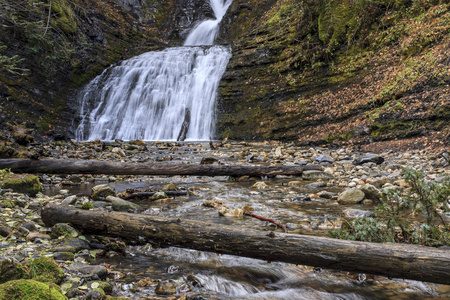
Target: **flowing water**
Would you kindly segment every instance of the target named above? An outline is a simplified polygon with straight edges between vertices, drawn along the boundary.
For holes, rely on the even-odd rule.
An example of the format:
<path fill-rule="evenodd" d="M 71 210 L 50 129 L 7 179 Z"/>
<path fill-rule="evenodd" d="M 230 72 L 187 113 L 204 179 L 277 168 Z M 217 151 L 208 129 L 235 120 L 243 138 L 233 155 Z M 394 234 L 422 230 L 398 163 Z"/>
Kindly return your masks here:
<path fill-rule="evenodd" d="M 149 245 L 127 246 L 127 254 L 98 259 L 95 263 L 106 263 L 113 266 L 115 294 L 136 299 L 143 297 L 157 297 L 173 299 L 173 295 L 155 295 L 155 288 L 158 282 L 152 279 L 171 280 L 177 285 L 176 298 L 186 294 L 191 299 L 380 299 L 419 299 L 450 296 L 450 286 L 437 285 L 410 280 L 394 279 L 366 274 L 361 274 L 296 265 L 176 248 L 153 248 Z M 287 226 L 291 233 L 327 235 L 328 230 L 340 227 L 343 211 L 350 208 L 373 211 L 375 206 L 347 205 L 338 205 L 335 200 L 307 197 L 320 191 L 339 193 L 342 189 L 334 186 L 315 188 L 307 181 L 291 184 L 299 178 L 279 175 L 275 178 L 250 178 L 244 181 L 230 181 L 228 177 L 178 176 L 135 176 L 107 183 L 118 193 L 130 189 L 159 191 L 166 184 L 172 183 L 182 190 L 191 191 L 189 196 L 175 197 L 168 202 L 159 202 L 141 200 L 136 202 L 145 208 L 145 214 L 176 218 L 182 218 L 212 222 L 218 225 L 223 224 L 266 231 L 278 229 L 273 224 L 249 217 L 220 217 L 217 208 L 203 206 L 206 201 L 218 201 L 231 208 L 251 206 L 255 214 L 275 220 Z M 237 154 L 252 152 L 257 157 L 274 152 L 271 145 L 252 146 L 250 150 L 244 143 L 233 144 L 231 149 L 211 151 L 208 144 L 172 143 L 147 143 L 147 151 L 134 153 L 133 158 L 139 161 L 164 161 L 169 164 L 179 162 L 198 164 L 202 157 L 215 157 L 225 164 L 250 164 Z M 92 186 L 105 183 L 112 178 L 104 177 L 92 182 L 70 187 L 70 194 L 81 196 L 89 195 Z M 256 189 L 251 186 L 262 179 L 269 185 L 267 189 Z M 150 280 L 148 286 L 141 286 L 137 283 L 142 280 Z M 295 159 L 285 159 L 283 164 L 294 164 Z M 47 188 L 46 193 L 55 194 L 59 191 Z M 260 165 L 270 164 L 271 160 L 256 162 Z"/>
<path fill-rule="evenodd" d="M 231 56 L 231 48 L 222 46 L 212 46 L 218 31 L 218 26 L 232 0 L 210 0 L 216 19 L 203 21 L 194 28 L 186 40 L 184 47 L 169 48 L 162 51 L 149 52 L 125 61 L 119 65 L 106 70 L 85 87 L 80 96 L 80 111 L 81 121 L 76 130 L 76 140 L 112 140 L 116 139 L 129 140 L 137 139 L 146 140 L 174 140 L 178 138 L 184 122 L 189 124 L 185 140 L 208 140 L 214 136 L 215 114 L 217 88 Z"/>

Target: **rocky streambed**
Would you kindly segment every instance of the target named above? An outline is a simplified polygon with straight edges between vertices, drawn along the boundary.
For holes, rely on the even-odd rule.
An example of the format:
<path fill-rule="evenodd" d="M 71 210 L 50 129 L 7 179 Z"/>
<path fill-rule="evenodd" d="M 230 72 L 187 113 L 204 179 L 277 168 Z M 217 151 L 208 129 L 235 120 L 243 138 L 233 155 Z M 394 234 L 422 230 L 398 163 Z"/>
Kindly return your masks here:
<path fill-rule="evenodd" d="M 200 163 L 250 165 L 321 165 L 324 171 L 306 171 L 302 177 L 278 176 L 273 178 L 174 176 L 124 176 L 60 175 L 38 174 L 44 189 L 31 196 L 6 187 L 1 190 L 0 250 L 2 274 L 8 272 L 11 276 L 1 278 L 2 283 L 21 278 L 41 280 L 32 262 L 41 257 L 50 257 L 64 273 L 52 282 L 66 298 L 85 299 L 100 299 L 115 297 L 128 297 L 132 299 L 397 299 L 445 298 L 450 296 L 450 286 L 337 271 L 279 263 L 269 263 L 259 260 L 174 248 L 161 249 L 137 240 L 128 244 L 117 238 L 86 235 L 63 223 L 47 229 L 40 218 L 40 209 L 47 203 L 60 203 L 86 209 L 120 210 L 161 216 L 203 220 L 216 223 L 270 231 L 283 230 L 275 224 L 243 215 L 245 211 L 273 220 L 285 226 L 291 233 L 327 235 L 329 230 L 340 228 L 344 219 L 372 215 L 383 189 L 407 192 L 409 188 L 401 171 L 405 166 L 423 171 L 428 181 L 443 182 L 450 173 L 448 152 L 427 150 L 415 150 L 399 152 L 366 153 L 351 149 L 303 148 L 277 142 L 246 143 L 241 142 L 203 143 L 144 142 L 140 141 L 104 143 L 99 141 L 83 142 L 70 141 L 30 145 L 27 150 L 29 156 L 38 157 L 93 159 L 133 162 L 150 162 L 196 164 Z M 151 196 L 126 198 L 132 193 L 152 192 Z M 442 217 L 450 222 L 450 216 L 441 210 Z M 412 223 L 421 221 L 414 216 L 408 216 Z"/>

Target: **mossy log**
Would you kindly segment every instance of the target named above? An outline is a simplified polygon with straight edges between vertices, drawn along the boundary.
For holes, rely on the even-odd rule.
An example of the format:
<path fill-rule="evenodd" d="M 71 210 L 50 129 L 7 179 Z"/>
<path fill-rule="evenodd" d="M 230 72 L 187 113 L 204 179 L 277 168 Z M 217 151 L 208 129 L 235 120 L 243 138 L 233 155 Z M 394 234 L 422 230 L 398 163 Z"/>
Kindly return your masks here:
<path fill-rule="evenodd" d="M 284 233 L 267 232 L 194 220 L 168 218 L 138 214 L 115 212 L 100 209 L 85 211 L 71 207 L 53 204 L 48 204 L 42 208 L 41 217 L 46 226 L 52 226 L 57 223 L 67 222 L 82 232 L 120 237 L 126 240 L 144 240 L 158 246 L 173 246 L 255 258 L 270 261 L 279 261 L 283 262 L 380 275 L 446 284 L 450 284 L 450 258 L 449 251 L 413 245 L 386 243 L 382 244 L 334 239 L 330 238 Z"/>
<path fill-rule="evenodd" d="M 207 165 L 185 164 L 161 163 L 146 163 L 116 162 L 95 160 L 45 159 L 40 160 L 24 159 L 0 159 L 0 169 L 11 169 L 12 172 L 19 173 L 36 173 L 59 174 L 98 174 L 121 175 L 185 175 L 208 176 L 262 176 L 291 175 L 300 176 L 306 170 L 322 170 L 321 166 L 314 165 L 298 166 L 252 166 L 230 165 Z"/>

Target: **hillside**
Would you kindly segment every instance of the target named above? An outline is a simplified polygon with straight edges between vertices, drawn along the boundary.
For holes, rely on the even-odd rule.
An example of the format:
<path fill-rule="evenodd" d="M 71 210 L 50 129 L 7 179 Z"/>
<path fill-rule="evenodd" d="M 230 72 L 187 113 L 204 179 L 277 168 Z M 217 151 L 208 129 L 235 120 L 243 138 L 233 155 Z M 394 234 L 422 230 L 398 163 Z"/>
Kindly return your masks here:
<path fill-rule="evenodd" d="M 299 144 L 367 144 L 371 142 L 395 141 L 417 148 L 426 144 L 435 147 L 449 146 L 450 123 L 450 3 L 440 0 L 321 1 L 301 0 L 235 0 L 224 19 L 218 41 L 232 45 L 233 56 L 220 87 L 218 114 L 218 137 L 249 140 L 279 139 L 293 141 Z M 155 1 L 121 0 L 60 0 L 46 1 L 5 0 L 0 9 L 0 90 L 0 128 L 51 139 L 71 138 L 73 123 L 77 121 L 75 94 L 80 87 L 110 65 L 140 53 L 180 43 L 195 21 L 212 15 L 207 1 L 197 0 L 190 1 L 174 0 Z"/>
<path fill-rule="evenodd" d="M 410 146 L 421 147 L 426 143 L 441 146 L 449 145 L 450 126 L 450 6 L 447 1 L 326 1 L 290 0 L 268 1 L 250 0 L 234 2 L 223 32 L 228 32 L 228 39 L 233 48 L 233 57 L 221 86 L 219 114 L 219 127 L 222 135 L 235 139 L 278 139 L 291 140 L 301 144 L 346 143 L 366 144 L 370 142 L 416 138 Z"/>

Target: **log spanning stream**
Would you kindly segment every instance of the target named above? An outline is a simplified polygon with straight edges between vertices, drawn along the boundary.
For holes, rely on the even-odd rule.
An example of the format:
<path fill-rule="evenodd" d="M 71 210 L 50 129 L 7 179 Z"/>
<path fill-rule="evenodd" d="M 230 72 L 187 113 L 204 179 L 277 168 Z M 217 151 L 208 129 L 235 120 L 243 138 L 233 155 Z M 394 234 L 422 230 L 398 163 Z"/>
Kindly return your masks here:
<path fill-rule="evenodd" d="M 168 48 L 162 51 L 149 52 L 125 61 L 119 65 L 108 69 L 86 86 L 79 97 L 81 121 L 76 130 L 76 140 L 91 140 L 95 139 L 108 140 L 120 139 L 127 140 L 139 139 L 146 140 L 208 140 L 214 136 L 215 121 L 216 96 L 219 83 L 231 56 L 231 51 L 229 47 L 213 45 L 218 31 L 218 26 L 232 0 L 209 0 L 216 19 L 203 21 L 194 28 L 187 38 L 183 47 Z"/>
<path fill-rule="evenodd" d="M 116 265 L 114 271 L 125 276 L 116 278 L 116 294 L 133 298 L 155 296 L 155 285 L 136 289 L 136 283 L 144 278 L 172 280 L 176 283 L 178 296 L 185 294 L 204 299 L 420 299 L 448 294 L 444 286 L 411 280 L 386 278 L 365 273 L 354 273 L 279 262 L 270 262 L 263 260 L 178 248 L 161 248 L 149 244 L 138 246 L 128 246 L 126 256 L 119 255 L 107 258 L 98 258 L 95 263 L 105 262 L 109 265 Z M 277 231 L 276 225 L 248 217 L 220 217 L 217 208 L 204 206 L 205 202 L 220 202 L 230 208 L 237 208 L 246 205 L 254 208 L 254 213 L 277 221 L 287 226 L 291 233 L 327 236 L 327 231 L 339 227 L 342 220 L 342 214 L 350 208 L 373 212 L 374 206 L 340 205 L 330 199 L 308 197 L 321 192 L 338 193 L 343 189 L 333 186 L 316 186 L 309 181 L 297 182 L 298 178 L 289 176 L 278 176 L 274 178 L 257 178 L 245 181 L 231 181 L 225 176 L 208 177 L 200 176 L 139 176 L 107 183 L 119 193 L 128 188 L 159 190 L 166 184 L 173 183 L 182 190 L 192 192 L 189 196 L 174 197 L 170 202 L 157 202 L 142 200 L 133 200 L 145 208 L 144 214 L 149 216 L 186 219 L 210 222 L 218 226 L 227 225 L 243 232 L 247 228 L 264 232 Z M 231 149 L 210 152 L 208 144 L 168 146 L 156 145 L 152 143 L 145 152 L 135 154 L 134 159 L 172 163 L 188 162 L 199 165 L 201 157 L 213 155 L 225 164 L 266 165 L 257 154 L 253 163 L 239 159 L 241 153 L 249 153 L 245 144 L 234 144 Z M 110 181 L 106 176 L 89 183 L 69 187 L 70 194 L 89 195 L 91 186 Z M 274 153 L 271 145 L 262 145 L 258 148 L 253 148 L 253 153 Z M 259 189 L 252 187 L 259 180 L 265 181 L 269 188 Z M 57 193 L 58 187 L 47 186 L 46 193 Z M 285 159 L 282 164 L 295 164 L 293 159 Z"/>

